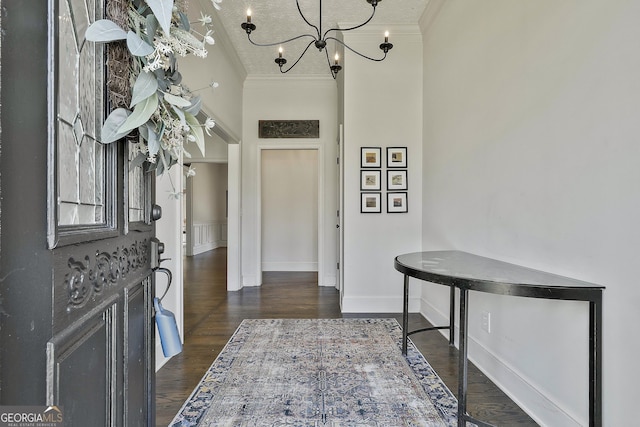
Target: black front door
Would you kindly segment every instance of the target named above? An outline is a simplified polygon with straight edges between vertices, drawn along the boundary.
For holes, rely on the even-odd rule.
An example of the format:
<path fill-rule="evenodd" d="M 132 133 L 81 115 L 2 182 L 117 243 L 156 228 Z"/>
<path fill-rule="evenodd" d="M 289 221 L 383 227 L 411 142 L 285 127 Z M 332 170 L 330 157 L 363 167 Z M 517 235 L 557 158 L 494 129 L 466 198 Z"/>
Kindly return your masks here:
<path fill-rule="evenodd" d="M 154 229 L 149 217 L 153 194 L 151 178 L 136 169 L 129 171 L 129 159 L 135 155 L 124 140 L 108 145 L 99 144 L 101 125 L 109 110 L 118 106 L 120 94 L 112 86 L 119 79 L 128 84 L 127 73 L 114 73 L 109 61 L 117 61 L 117 50 L 106 52 L 104 46 L 86 42 L 83 34 L 90 23 L 129 3 L 122 0 L 1 0 L 1 65 L 0 191 L 0 405 L 58 405 L 62 410 L 66 426 L 131 426 L 154 425 L 154 331 L 152 304 L 153 289 L 151 265 Z"/>

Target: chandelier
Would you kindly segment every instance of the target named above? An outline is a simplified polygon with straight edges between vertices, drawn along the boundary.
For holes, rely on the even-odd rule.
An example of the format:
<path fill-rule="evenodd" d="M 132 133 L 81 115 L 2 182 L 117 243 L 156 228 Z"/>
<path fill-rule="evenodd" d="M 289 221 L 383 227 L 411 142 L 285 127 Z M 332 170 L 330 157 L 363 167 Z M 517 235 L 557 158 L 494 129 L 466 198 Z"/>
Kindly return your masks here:
<path fill-rule="evenodd" d="M 336 51 L 333 64 L 331 63 L 327 49 L 327 41 L 331 40 L 347 49 L 364 58 L 373 61 L 379 62 L 385 59 L 389 50 L 393 49 L 393 44 L 388 42 L 389 33 L 385 31 L 384 42 L 378 46 L 383 52 L 382 58 L 373 58 L 363 54 L 350 47 L 340 40 L 330 35 L 331 33 L 348 31 L 357 29 L 363 27 L 372 20 L 375 14 L 377 5 L 383 0 L 366 0 L 372 7 L 372 12 L 370 17 L 361 24 L 348 28 L 343 29 L 335 28 L 330 28 L 323 32 L 322 19 L 322 0 L 319 0 L 320 13 L 319 16 L 319 22 L 317 26 L 311 23 L 305 16 L 300 7 L 299 0 L 296 0 L 298 11 L 305 23 L 315 30 L 314 34 L 302 34 L 282 41 L 271 43 L 258 43 L 251 39 L 251 35 L 256 29 L 256 25 L 252 22 L 251 9 L 247 10 L 247 20 L 240 25 L 246 32 L 249 42 L 256 46 L 265 47 L 280 45 L 278 55 L 275 62 L 279 67 L 281 73 L 287 73 L 295 67 L 313 44 L 320 52 L 325 52 L 327 62 L 333 78 L 335 79 L 342 67 L 339 63 L 339 56 Z M 292 65 L 285 67 L 287 60 L 283 56 L 283 49 L 282 45 L 296 40 L 305 38 L 311 39 L 306 47 Z"/>

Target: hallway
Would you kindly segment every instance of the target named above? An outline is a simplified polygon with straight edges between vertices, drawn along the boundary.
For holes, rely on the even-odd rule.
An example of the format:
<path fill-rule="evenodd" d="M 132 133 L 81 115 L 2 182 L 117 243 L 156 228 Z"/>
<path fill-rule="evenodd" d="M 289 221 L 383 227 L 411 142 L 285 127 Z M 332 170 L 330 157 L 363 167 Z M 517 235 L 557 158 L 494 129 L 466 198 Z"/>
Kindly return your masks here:
<path fill-rule="evenodd" d="M 236 292 L 226 292 L 226 248 L 222 248 L 184 259 L 185 346 L 182 353 L 171 359 L 156 375 L 156 426 L 167 426 L 243 319 L 248 318 L 328 318 L 351 317 L 394 317 L 400 321 L 401 315 L 341 314 L 339 307 L 339 292 L 331 287 L 318 287 L 316 273 L 291 273 L 265 272 L 263 286 L 254 288 L 245 288 Z M 469 409 L 471 413 L 499 425 L 509 425 L 536 426 L 534 422 L 488 379 L 470 365 L 469 386 Z M 411 338 L 450 389 L 457 395 L 457 350 L 448 348 L 448 342 L 440 333 L 434 332 L 415 335 Z M 428 322 L 416 313 L 410 316 L 410 329 L 428 326 Z"/>

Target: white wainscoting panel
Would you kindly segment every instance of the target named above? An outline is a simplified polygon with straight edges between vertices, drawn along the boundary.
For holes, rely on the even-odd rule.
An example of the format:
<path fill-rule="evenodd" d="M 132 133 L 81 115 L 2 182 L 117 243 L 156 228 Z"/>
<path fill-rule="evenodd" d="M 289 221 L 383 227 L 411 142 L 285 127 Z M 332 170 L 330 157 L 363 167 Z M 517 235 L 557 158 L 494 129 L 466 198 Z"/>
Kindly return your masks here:
<path fill-rule="evenodd" d="M 227 221 L 225 220 L 202 223 L 194 223 L 191 230 L 192 240 L 191 238 L 192 245 L 191 252 L 193 256 L 220 247 L 226 247 L 227 243 Z"/>

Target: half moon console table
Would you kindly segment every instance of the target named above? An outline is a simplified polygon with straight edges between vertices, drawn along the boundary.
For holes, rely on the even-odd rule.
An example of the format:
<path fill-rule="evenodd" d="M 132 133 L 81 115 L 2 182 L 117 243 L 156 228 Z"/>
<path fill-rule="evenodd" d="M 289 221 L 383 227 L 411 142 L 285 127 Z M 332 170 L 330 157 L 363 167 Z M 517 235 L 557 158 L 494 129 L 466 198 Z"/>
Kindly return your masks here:
<path fill-rule="evenodd" d="M 394 263 L 395 269 L 404 274 L 403 335 L 402 351 L 406 356 L 408 335 L 428 330 L 441 329 L 449 329 L 449 343 L 454 346 L 455 288 L 459 289 L 460 316 L 459 321 L 458 409 L 458 427 L 466 427 L 467 421 L 483 426 L 491 425 L 467 415 L 468 325 L 469 291 L 473 291 L 512 296 L 547 299 L 581 301 L 589 302 L 589 427 L 600 427 L 602 423 L 602 296 L 604 286 L 577 280 L 459 251 L 431 251 L 411 253 L 397 256 Z M 449 325 L 408 331 L 408 306 L 409 276 L 436 284 L 450 286 L 450 310 Z"/>

